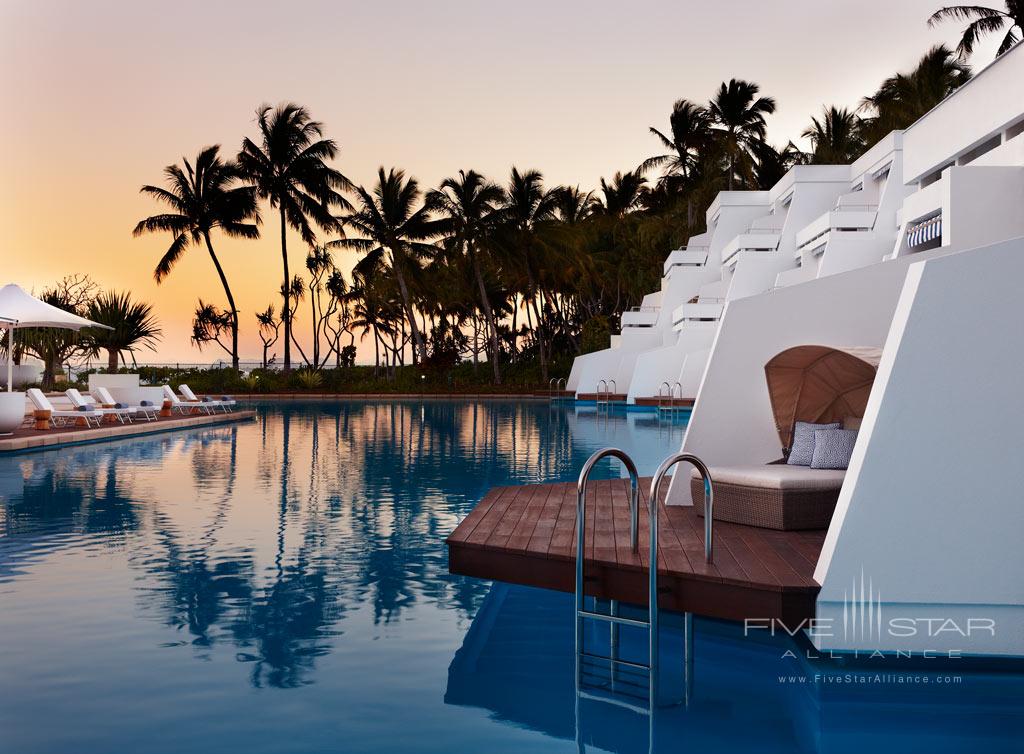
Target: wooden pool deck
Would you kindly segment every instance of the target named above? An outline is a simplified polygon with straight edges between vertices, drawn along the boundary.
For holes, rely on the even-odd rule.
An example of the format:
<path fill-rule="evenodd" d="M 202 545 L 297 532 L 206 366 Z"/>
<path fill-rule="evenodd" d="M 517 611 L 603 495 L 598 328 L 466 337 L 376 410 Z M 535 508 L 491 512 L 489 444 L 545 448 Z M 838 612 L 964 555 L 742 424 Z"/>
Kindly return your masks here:
<path fill-rule="evenodd" d="M 714 563 L 704 563 L 704 522 L 696 508 L 659 504 L 659 604 L 666 609 L 732 620 L 748 618 L 776 618 L 791 626 L 813 617 L 819 586 L 812 577 L 826 531 L 777 531 L 714 521 Z M 572 592 L 575 584 L 576 518 L 576 483 L 560 483 L 493 488 L 447 538 L 451 573 Z M 647 496 L 650 480 L 641 480 L 640 552 L 634 555 L 629 546 L 628 480 L 591 481 L 587 500 L 586 569 L 588 594 L 638 604 L 647 603 Z"/>
<path fill-rule="evenodd" d="M 161 417 L 154 421 L 137 420 L 129 424 L 104 424 L 99 427 L 60 426 L 38 431 L 29 423 L 23 425 L 11 435 L 0 437 L 0 454 L 122 438 L 139 436 L 174 430 L 254 420 L 257 413 L 253 410 L 236 410 L 228 413 L 204 414 L 165 417 Z"/>

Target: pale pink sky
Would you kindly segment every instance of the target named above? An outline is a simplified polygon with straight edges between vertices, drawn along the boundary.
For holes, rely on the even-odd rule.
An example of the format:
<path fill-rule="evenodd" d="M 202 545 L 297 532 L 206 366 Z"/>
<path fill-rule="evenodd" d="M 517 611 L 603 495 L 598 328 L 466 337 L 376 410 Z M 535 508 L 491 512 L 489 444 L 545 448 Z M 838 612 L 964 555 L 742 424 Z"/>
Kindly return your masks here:
<path fill-rule="evenodd" d="M 0 0 L 0 142 L 5 146 L 0 191 L 0 280 L 39 290 L 69 272 L 86 272 L 105 287 L 125 289 L 154 304 L 166 332 L 158 354 L 142 354 L 149 361 L 210 360 L 220 353 L 199 354 L 189 343 L 189 321 L 196 298 L 225 303 L 208 256 L 192 249 L 162 285 L 153 283 L 152 270 L 169 241 L 162 237 L 131 238 L 133 224 L 157 208 L 137 193 L 140 184 L 160 182 L 162 167 L 215 142 L 233 155 L 244 135 L 253 135 L 253 109 L 262 102 L 296 101 L 307 106 L 342 148 L 336 166 L 356 182 L 371 181 L 378 165 L 401 166 L 427 186 L 466 167 L 503 180 L 512 165 L 542 170 L 548 182 L 595 187 L 600 177 L 631 168 L 658 149 L 647 126 L 666 127 L 671 103 L 681 97 L 704 101 L 723 78 L 751 78 L 780 103 L 770 122 L 770 139 L 779 144 L 797 136 L 825 103 L 853 106 L 888 74 L 910 67 L 930 45 L 958 38 L 956 25 L 930 30 L 925 22 L 940 0 L 660 2 L 358 2 L 133 2 Z M 268 215 L 262 241 L 215 241 L 241 310 L 243 359 L 260 356 L 252 315 L 274 299 L 281 277 L 275 217 Z M 295 239 L 292 267 L 300 268 L 305 251 Z M 974 56 L 978 66 L 993 57 L 988 44 Z M 345 270 L 355 259 L 338 257 Z"/>

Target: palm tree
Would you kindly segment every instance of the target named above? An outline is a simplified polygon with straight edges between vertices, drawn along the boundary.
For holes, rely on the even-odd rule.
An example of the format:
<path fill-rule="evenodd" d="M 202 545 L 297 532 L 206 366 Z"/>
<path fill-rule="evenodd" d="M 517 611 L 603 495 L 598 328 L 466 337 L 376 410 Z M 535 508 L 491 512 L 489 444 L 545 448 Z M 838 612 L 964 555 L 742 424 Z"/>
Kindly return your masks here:
<path fill-rule="evenodd" d="M 758 97 L 759 87 L 756 83 L 733 79 L 727 83 L 723 82 L 709 105 L 709 111 L 718 136 L 722 139 L 728 162 L 727 189 L 732 190 L 737 164 L 744 161 L 756 144 L 763 141 L 766 135 L 766 116 L 774 112 L 776 108 L 775 100 L 770 97 Z"/>
<path fill-rule="evenodd" d="M 790 141 L 783 148 L 777 149 L 765 141 L 754 147 L 753 154 L 755 161 L 753 167 L 754 186 L 761 190 L 769 190 L 784 177 L 793 165 L 805 163 L 809 156 L 802 152 Z"/>
<path fill-rule="evenodd" d="M 561 223 L 567 225 L 577 225 L 590 216 L 593 210 L 594 201 L 593 192 L 582 192 L 578 186 L 574 187 L 564 186 L 555 190 L 554 208 L 556 219 Z"/>
<path fill-rule="evenodd" d="M 611 181 L 607 182 L 603 176 L 600 180 L 600 191 L 603 196 L 597 199 L 596 211 L 600 214 L 616 218 L 620 218 L 632 211 L 642 208 L 647 191 L 645 179 L 638 170 L 624 173 L 616 172 Z"/>
<path fill-rule="evenodd" d="M 711 133 L 711 120 L 709 111 L 704 107 L 685 99 L 680 99 L 674 103 L 672 112 L 669 119 L 669 135 L 664 134 L 656 128 L 650 127 L 649 131 L 657 138 L 667 153 L 650 157 L 640 165 L 638 172 L 643 173 L 655 168 L 663 168 L 663 177 L 676 175 L 685 179 L 689 177 L 697 163 L 702 148 L 706 145 Z"/>
<path fill-rule="evenodd" d="M 151 304 L 133 301 L 129 292 L 106 291 L 100 294 L 89 304 L 85 314 L 86 318 L 113 329 L 109 330 L 89 328 L 87 332 L 91 352 L 96 356 L 102 349 L 108 352 L 108 372 L 117 372 L 119 360 L 125 351 L 133 355 L 140 346 L 155 350 L 162 333 Z"/>
<path fill-rule="evenodd" d="M 292 227 L 309 247 L 316 244 L 314 225 L 328 231 L 341 230 L 331 208 L 352 209 L 340 192 L 352 189 L 352 184 L 343 174 L 327 165 L 326 161 L 337 156 L 338 148 L 334 140 L 323 138 L 323 124 L 312 120 L 306 108 L 293 103 L 284 103 L 275 108 L 263 104 L 256 112 L 260 144 L 245 138 L 237 161 L 246 178 L 279 214 L 284 298 L 282 317 L 284 324 L 284 371 L 291 369 L 291 298 L 289 294 L 290 277 L 287 246 L 287 228 Z"/>
<path fill-rule="evenodd" d="M 507 263 L 510 269 L 522 269 L 525 273 L 525 283 L 524 298 L 532 304 L 535 320 L 539 355 L 543 381 L 548 380 L 548 365 L 546 329 L 539 299 L 543 296 L 542 265 L 538 258 L 540 245 L 537 236 L 538 225 L 555 219 L 559 190 L 544 190 L 542 174 L 536 170 L 520 171 L 513 166 L 500 215 L 504 228 Z"/>
<path fill-rule="evenodd" d="M 861 131 L 861 122 L 856 113 L 847 109 L 833 106 L 824 109 L 822 118 L 812 117 L 812 124 L 801 134 L 811 142 L 812 150 L 809 162 L 816 164 L 847 164 L 852 162 L 863 153 L 865 146 Z"/>
<path fill-rule="evenodd" d="M 218 144 L 200 150 L 193 164 L 183 158 L 183 168 L 175 164 L 164 168 L 168 188 L 146 185 L 139 191 L 170 207 L 170 212 L 151 216 L 139 222 L 132 233 L 137 236 L 147 233 L 164 232 L 173 234 L 173 241 L 155 268 L 154 277 L 158 285 L 167 276 L 189 246 L 204 244 L 212 260 L 227 298 L 231 317 L 232 345 L 231 352 L 233 369 L 238 369 L 238 312 L 224 271 L 212 245 L 211 232 L 216 228 L 229 237 L 254 239 L 259 237 L 260 220 L 254 188 L 240 184 L 241 175 L 236 164 L 220 159 Z"/>
<path fill-rule="evenodd" d="M 956 57 L 950 49 L 943 45 L 937 45 L 929 50 L 910 73 L 898 73 L 884 81 L 875 94 L 865 97 L 860 106 L 861 110 L 875 113 L 861 124 L 866 131 L 866 141 L 871 143 L 892 131 L 908 127 L 954 91 L 968 81 L 971 76 L 970 68 Z"/>
<path fill-rule="evenodd" d="M 352 318 L 349 325 L 353 328 L 362 330 L 360 341 L 372 332 L 375 350 L 375 364 L 374 375 L 378 373 L 380 365 L 380 345 L 383 341 L 382 333 L 386 333 L 391 326 L 387 319 L 387 303 L 377 271 L 368 271 L 357 266 L 353 271 L 353 282 L 348 295 L 353 304 Z"/>
<path fill-rule="evenodd" d="M 497 323 L 485 283 L 481 259 L 486 242 L 486 237 L 496 218 L 496 213 L 504 198 L 504 193 L 501 187 L 487 180 L 477 172 L 460 170 L 459 176 L 446 178 L 437 189 L 428 195 L 429 204 L 443 214 L 446 221 L 444 229 L 451 235 L 451 241 L 470 262 L 488 329 L 490 344 L 490 358 L 493 368 L 495 384 L 501 385 L 500 354 Z"/>
<path fill-rule="evenodd" d="M 258 326 L 258 334 L 261 340 L 263 349 L 262 366 L 265 371 L 268 367 L 268 354 L 269 350 L 277 341 L 279 337 L 279 329 L 282 323 L 276 316 L 272 302 L 265 311 L 256 314 L 256 318 Z"/>
<path fill-rule="evenodd" d="M 996 54 L 1001 56 L 1021 39 L 1020 35 L 1024 27 L 1024 0 L 1005 0 L 1005 10 L 981 6 L 949 6 L 938 9 L 928 20 L 930 27 L 947 20 L 970 21 L 964 30 L 956 51 L 960 60 L 966 60 L 973 52 L 976 43 L 986 34 L 1000 32 L 1008 26 Z"/>
<path fill-rule="evenodd" d="M 233 320 L 230 312 L 222 310 L 212 304 L 206 303 L 200 298 L 195 309 L 192 323 L 193 333 L 190 339 L 200 351 L 208 344 L 215 343 L 225 352 L 230 353 L 230 349 L 221 341 L 221 334 L 231 329 Z"/>
<path fill-rule="evenodd" d="M 438 226 L 430 220 L 430 208 L 426 205 L 418 205 L 421 195 L 416 178 L 406 178 L 403 170 L 393 168 L 386 172 L 382 166 L 378 171 L 378 181 L 370 192 L 361 186 L 354 189 L 359 201 L 359 208 L 340 218 L 343 225 L 358 232 L 363 238 L 344 238 L 333 241 L 327 245 L 365 252 L 364 268 L 380 268 L 386 261 L 398 286 L 404 311 L 413 337 L 414 355 L 421 359 L 426 358 L 426 346 L 417 322 L 410 292 L 408 275 L 420 269 L 418 260 L 429 257 L 436 249 L 425 241 L 439 234 Z"/>

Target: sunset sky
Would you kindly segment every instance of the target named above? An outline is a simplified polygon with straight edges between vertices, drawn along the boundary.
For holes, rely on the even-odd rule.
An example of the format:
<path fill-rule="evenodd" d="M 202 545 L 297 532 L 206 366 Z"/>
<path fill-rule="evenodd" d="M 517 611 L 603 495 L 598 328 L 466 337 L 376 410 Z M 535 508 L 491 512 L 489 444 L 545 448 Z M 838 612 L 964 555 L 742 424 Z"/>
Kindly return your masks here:
<path fill-rule="evenodd" d="M 910 67 L 931 45 L 958 39 L 957 24 L 930 29 L 925 21 L 940 0 L 661 2 L 362 2 L 112 2 L 0 0 L 0 91 L 4 107 L 0 135 L 5 151 L 0 189 L 0 283 L 13 282 L 38 291 L 68 273 L 88 273 L 105 288 L 125 289 L 154 304 L 166 334 L 158 353 L 141 355 L 144 361 L 209 361 L 223 355 L 213 349 L 200 354 L 189 344 L 189 322 L 197 297 L 223 305 L 223 295 L 207 254 L 193 248 L 159 287 L 151 272 L 170 239 L 158 236 L 132 239 L 131 227 L 158 207 L 137 193 L 141 184 L 161 182 L 162 167 L 217 142 L 233 155 L 244 135 L 255 135 L 253 110 L 261 103 L 291 100 L 305 105 L 342 147 L 336 166 L 356 183 L 370 182 L 378 165 L 403 167 L 427 187 L 462 168 L 473 168 L 503 182 L 511 166 L 541 169 L 547 182 L 594 187 L 602 176 L 633 168 L 658 148 L 647 127 L 666 128 L 672 102 L 681 97 L 705 101 L 723 78 L 753 79 L 780 104 L 768 134 L 777 146 L 797 137 L 824 103 L 853 107 L 887 75 Z M 276 217 L 267 213 L 263 239 L 246 243 L 214 239 L 242 313 L 242 359 L 261 355 L 252 315 L 276 299 L 281 273 Z M 297 238 L 292 244 L 293 267 L 300 268 L 305 252 Z M 975 52 L 975 67 L 992 59 L 991 44 Z M 339 255 L 336 263 L 347 272 L 355 257 Z"/>

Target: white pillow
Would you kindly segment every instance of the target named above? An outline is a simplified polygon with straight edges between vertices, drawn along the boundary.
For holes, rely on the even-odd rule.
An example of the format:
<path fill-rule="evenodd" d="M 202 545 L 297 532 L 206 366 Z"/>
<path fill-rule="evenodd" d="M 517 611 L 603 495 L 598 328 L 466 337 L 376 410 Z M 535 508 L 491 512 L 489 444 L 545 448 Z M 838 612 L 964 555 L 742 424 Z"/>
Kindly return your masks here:
<path fill-rule="evenodd" d="M 790 465 L 810 466 L 813 458 L 816 430 L 831 429 L 839 429 L 843 426 L 840 422 L 824 424 L 817 424 L 797 421 L 794 427 L 792 447 L 786 462 Z"/>

